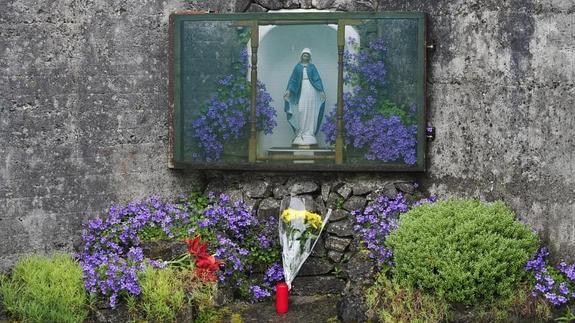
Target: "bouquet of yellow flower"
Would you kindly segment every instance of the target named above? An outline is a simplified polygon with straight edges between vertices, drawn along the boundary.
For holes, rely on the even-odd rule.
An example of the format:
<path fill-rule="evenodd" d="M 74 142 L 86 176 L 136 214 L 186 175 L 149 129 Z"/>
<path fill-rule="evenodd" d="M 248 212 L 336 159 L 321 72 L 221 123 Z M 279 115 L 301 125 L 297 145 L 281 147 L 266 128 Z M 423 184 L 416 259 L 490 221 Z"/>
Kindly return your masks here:
<path fill-rule="evenodd" d="M 280 243 L 282 247 L 282 256 L 285 281 L 291 290 L 291 284 L 297 273 L 313 249 L 331 213 L 331 208 L 324 217 L 317 213 L 312 212 L 306 209 L 305 201 L 299 197 L 291 197 L 287 203 L 282 202 L 279 225 L 279 233 Z"/>

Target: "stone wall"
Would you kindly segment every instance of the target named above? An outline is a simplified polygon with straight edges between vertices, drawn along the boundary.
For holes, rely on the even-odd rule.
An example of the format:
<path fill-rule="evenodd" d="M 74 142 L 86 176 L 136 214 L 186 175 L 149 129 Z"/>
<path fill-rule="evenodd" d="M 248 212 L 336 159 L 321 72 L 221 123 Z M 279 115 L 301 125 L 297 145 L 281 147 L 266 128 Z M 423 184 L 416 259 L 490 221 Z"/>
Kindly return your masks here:
<path fill-rule="evenodd" d="M 216 11 L 260 11 L 283 8 L 311 8 L 339 10 L 399 10 L 422 11 L 429 13 L 429 38 L 437 43 L 429 58 L 429 123 L 437 128 L 437 139 L 429 147 L 429 172 L 419 177 L 425 189 L 441 196 L 471 196 L 487 200 L 504 199 L 550 243 L 557 255 L 575 258 L 575 173 L 573 159 L 575 152 L 573 107 L 575 103 L 575 4 L 570 0 L 358 0 L 283 0 L 189 1 L 107 0 L 74 1 L 9 0 L 0 2 L 0 212 L 0 268 L 8 268 L 20 254 L 33 251 L 69 250 L 79 235 L 80 223 L 110 204 L 157 194 L 168 197 L 210 184 L 214 175 L 226 182 L 249 183 L 254 175 L 171 171 L 166 168 L 167 103 L 167 24 L 169 12 L 178 9 L 210 9 Z M 319 175 L 313 178 L 319 187 L 332 179 L 328 176 Z M 346 178 L 359 182 L 372 176 L 359 174 Z M 288 181 L 302 176 L 296 174 L 283 174 Z M 407 175 L 399 180 L 412 180 Z"/>
<path fill-rule="evenodd" d="M 207 184 L 204 193 L 224 193 L 236 200 L 242 200 L 253 207 L 259 220 L 268 221 L 269 217 L 279 215 L 281 206 L 288 206 L 290 196 L 296 196 L 304 199 L 306 209 L 326 215 L 328 208 L 332 211 L 324 230 L 313 251 L 300 270 L 293 283 L 293 288 L 290 293 L 294 295 L 343 294 L 338 307 L 339 317 L 346 322 L 363 322 L 367 320 L 363 289 L 373 284 L 374 275 L 376 271 L 374 260 L 370 258 L 367 249 L 361 247 L 361 237 L 354 229 L 355 222 L 351 212 L 368 207 L 375 198 L 384 195 L 391 199 L 395 199 L 400 192 L 408 203 L 420 200 L 424 198 L 415 181 L 406 181 L 403 177 L 365 176 L 332 177 L 326 176 L 274 176 L 261 174 L 257 176 L 250 175 L 251 180 L 246 181 L 245 176 L 240 176 L 220 173 L 207 175 L 205 179 Z"/>

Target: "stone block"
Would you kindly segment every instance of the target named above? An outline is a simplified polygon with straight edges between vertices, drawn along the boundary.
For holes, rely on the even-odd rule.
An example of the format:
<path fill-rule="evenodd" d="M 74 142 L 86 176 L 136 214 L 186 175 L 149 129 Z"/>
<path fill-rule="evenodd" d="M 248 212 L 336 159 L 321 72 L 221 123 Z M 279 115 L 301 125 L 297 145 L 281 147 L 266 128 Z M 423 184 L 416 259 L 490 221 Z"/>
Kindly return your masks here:
<path fill-rule="evenodd" d="M 292 290 L 289 292 L 295 295 L 313 295 L 336 294 L 340 293 L 344 290 L 345 286 L 344 280 L 337 278 L 333 276 L 299 276 L 294 279 L 292 286 Z"/>
<path fill-rule="evenodd" d="M 342 209 L 333 209 L 329 219 L 330 222 L 334 222 L 346 219 L 349 217 L 350 217 L 350 212 Z"/>
<path fill-rule="evenodd" d="M 345 199 L 348 199 L 349 197 L 352 193 L 352 189 L 351 185 L 347 184 L 345 184 L 338 189 L 337 188 L 337 193 Z"/>
<path fill-rule="evenodd" d="M 351 219 L 347 219 L 345 220 L 328 223 L 325 228 L 325 230 L 329 233 L 333 234 L 340 237 L 344 237 L 353 236 L 354 232 L 353 227 L 354 229 L 354 224 L 352 220 Z"/>
<path fill-rule="evenodd" d="M 334 265 L 330 263 L 327 259 L 323 258 L 313 257 L 309 257 L 304 263 L 298 273 L 298 276 L 314 276 L 326 274 L 332 271 L 334 267 Z"/>
<path fill-rule="evenodd" d="M 241 188 L 246 196 L 252 198 L 261 198 L 268 197 L 271 193 L 271 186 L 269 182 L 264 180 L 256 180 L 242 183 Z"/>
<path fill-rule="evenodd" d="M 144 241 L 141 246 L 145 257 L 152 259 L 168 261 L 173 259 L 186 253 L 187 251 L 187 246 L 185 242 L 177 240 L 157 240 L 153 241 Z"/>
<path fill-rule="evenodd" d="M 305 181 L 301 182 L 296 182 L 291 185 L 289 189 L 289 192 L 296 195 L 310 193 L 316 192 L 318 190 L 318 186 L 315 182 L 309 181 Z"/>
<path fill-rule="evenodd" d="M 339 263 L 341 260 L 344 254 L 344 253 L 333 250 L 329 250 L 328 254 L 327 252 L 327 257 L 334 262 Z"/>
<path fill-rule="evenodd" d="M 365 207 L 366 203 L 366 198 L 358 196 L 353 196 L 343 203 L 343 208 L 346 210 L 350 211 L 361 210 Z"/>
<path fill-rule="evenodd" d="M 326 238 L 325 243 L 325 245 L 327 249 L 342 252 L 344 252 L 350 243 L 352 239 L 348 238 L 343 238 L 331 235 L 330 235 Z"/>
<path fill-rule="evenodd" d="M 407 194 L 412 194 L 414 193 L 416 188 L 414 184 L 415 183 L 409 182 L 397 182 L 399 183 L 395 183 L 395 187 L 400 191 Z"/>
<path fill-rule="evenodd" d="M 273 198 L 269 197 L 262 200 L 257 210 L 257 216 L 258 220 L 262 221 L 266 221 L 269 217 L 274 216 L 278 217 L 279 216 L 280 208 L 280 202 Z"/>

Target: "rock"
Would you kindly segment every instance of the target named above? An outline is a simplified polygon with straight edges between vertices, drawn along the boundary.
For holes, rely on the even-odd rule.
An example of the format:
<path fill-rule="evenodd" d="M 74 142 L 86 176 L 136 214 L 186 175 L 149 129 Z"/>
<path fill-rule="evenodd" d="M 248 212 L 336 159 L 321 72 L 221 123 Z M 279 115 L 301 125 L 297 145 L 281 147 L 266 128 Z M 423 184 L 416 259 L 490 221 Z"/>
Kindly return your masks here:
<path fill-rule="evenodd" d="M 184 241 L 174 240 L 156 240 L 152 241 L 146 241 L 142 242 L 141 246 L 145 257 L 158 260 L 158 259 L 168 261 L 187 253 L 187 245 Z"/>
<path fill-rule="evenodd" d="M 246 182 L 241 185 L 241 188 L 246 196 L 252 198 L 262 198 L 270 196 L 271 192 L 271 186 L 268 181 L 260 180 L 256 180 L 252 181 Z"/>
<path fill-rule="evenodd" d="M 345 202 L 344 201 L 343 208 L 346 210 L 351 211 L 360 210 L 364 208 L 366 204 L 366 198 L 358 196 L 353 196 L 350 198 Z"/>
<path fill-rule="evenodd" d="M 398 182 L 400 183 L 395 183 L 395 186 L 398 190 L 407 194 L 413 194 L 415 191 L 415 186 L 413 183 L 409 182 Z"/>
<path fill-rule="evenodd" d="M 344 254 L 341 252 L 340 252 L 333 250 L 329 250 L 328 254 L 327 252 L 327 257 L 331 260 L 337 263 L 340 262 Z"/>
<path fill-rule="evenodd" d="M 233 189 L 229 189 L 221 193 L 229 196 L 230 200 L 231 201 L 235 202 L 236 201 L 244 201 L 244 196 L 242 190 Z"/>
<path fill-rule="evenodd" d="M 339 295 L 305 295 L 301 296 L 289 295 L 289 309 L 287 313 L 279 315 L 276 313 L 275 300 L 273 296 L 264 301 L 252 303 L 248 303 L 237 301 L 229 305 L 226 309 L 221 311 L 222 315 L 221 319 L 215 320 L 210 320 L 210 322 L 235 322 L 254 323 L 281 322 L 285 323 L 326 322 L 336 322 L 337 314 L 337 305 L 339 302 Z"/>
<path fill-rule="evenodd" d="M 328 199 L 330 191 L 330 186 L 331 185 L 323 183 L 321 187 L 321 196 L 324 202 Z"/>
<path fill-rule="evenodd" d="M 333 270 L 334 266 L 326 258 L 309 257 L 304 263 L 298 273 L 299 276 L 314 276 L 326 274 Z"/>
<path fill-rule="evenodd" d="M 280 208 L 280 202 L 273 198 L 269 197 L 262 200 L 257 211 L 257 216 L 258 220 L 265 221 L 270 218 L 268 217 L 274 216 L 278 217 L 279 216 Z"/>
<path fill-rule="evenodd" d="M 333 209 L 329 219 L 330 222 L 340 221 L 341 220 L 346 219 L 350 216 L 350 212 L 342 209 L 335 209 L 334 211 Z"/>
<path fill-rule="evenodd" d="M 329 195 L 327 200 L 326 201 L 326 207 L 333 209 L 339 209 L 343 206 L 344 200 L 340 195 L 334 192 L 331 192 Z"/>
<path fill-rule="evenodd" d="M 204 192 L 206 195 L 210 193 L 218 194 L 220 193 L 225 189 L 229 186 L 220 179 L 214 179 L 209 181 Z"/>
<path fill-rule="evenodd" d="M 130 317 L 127 305 L 121 303 L 115 308 L 110 308 L 109 306 L 102 303 L 98 303 L 92 311 L 90 317 L 88 317 L 87 321 L 101 323 L 105 323 L 128 322 L 130 319 Z"/>
<path fill-rule="evenodd" d="M 341 251 L 339 252 L 344 252 L 347 247 L 350 243 L 352 239 L 348 238 L 343 238 L 330 235 L 326 238 L 325 243 L 325 247 L 330 250 Z"/>
<path fill-rule="evenodd" d="M 343 322 L 378 322 L 377 318 L 369 318 L 367 315 L 367 309 L 364 290 L 359 286 L 353 285 L 348 282 L 343 292 L 343 296 L 338 304 L 338 318 Z"/>
<path fill-rule="evenodd" d="M 278 199 L 282 199 L 283 197 L 288 195 L 289 193 L 286 188 L 282 185 L 279 185 L 275 187 L 274 186 L 273 193 L 274 198 Z"/>
<path fill-rule="evenodd" d="M 247 10 L 247 12 L 267 12 L 267 9 L 264 7 L 258 4 L 252 3 Z"/>
<path fill-rule="evenodd" d="M 325 240 L 322 235 L 316 243 L 310 255 L 312 257 L 325 257 L 327 253 L 327 249 L 325 247 Z"/>
<path fill-rule="evenodd" d="M 331 233 L 341 237 L 353 236 L 354 232 L 353 228 L 354 224 L 352 220 L 351 219 L 347 219 L 345 220 L 328 223 L 326 226 L 326 232 Z"/>
<path fill-rule="evenodd" d="M 302 295 L 335 294 L 341 293 L 345 287 L 345 283 L 344 281 L 333 276 L 299 276 L 294 279 L 292 285 L 292 289 L 289 294 L 298 295 Z"/>
<path fill-rule="evenodd" d="M 337 190 L 337 193 L 345 199 L 348 199 L 352 192 L 352 188 L 349 184 L 345 184 Z"/>
<path fill-rule="evenodd" d="M 260 199 L 244 198 L 244 202 L 246 206 L 247 206 L 253 210 L 257 210 L 258 209 L 260 204 L 262 200 Z"/>
<path fill-rule="evenodd" d="M 378 188 L 366 197 L 368 201 L 372 201 L 376 199 L 378 197 L 382 195 L 384 195 L 390 199 L 394 199 L 396 196 L 398 192 L 394 184 L 390 182 L 387 182 L 382 186 Z"/>
<path fill-rule="evenodd" d="M 251 2 L 251 0 L 237 0 L 235 1 L 234 12 L 243 12 L 247 10 L 250 6 Z"/>
<path fill-rule="evenodd" d="M 353 187 L 352 192 L 353 190 L 353 195 L 365 195 L 372 192 L 374 188 L 372 185 L 369 185 L 365 183 L 360 183 L 362 182 L 353 185 Z"/>
<path fill-rule="evenodd" d="M 316 207 L 318 212 L 323 216 L 325 216 L 327 213 L 327 209 L 323 200 L 319 195 L 315 200 L 315 205 Z"/>
<path fill-rule="evenodd" d="M 313 8 L 322 9 L 328 9 L 332 7 L 332 6 L 335 2 L 335 0 L 311 0 L 311 5 Z"/>
<path fill-rule="evenodd" d="M 312 193 L 318 190 L 318 186 L 315 182 L 309 181 L 306 181 L 302 182 L 296 182 L 289 187 L 289 192 L 292 194 L 296 195 L 308 193 Z"/>
<path fill-rule="evenodd" d="M 286 9 L 293 9 L 298 8 L 301 6 L 298 0 L 283 0 L 279 1 L 275 0 L 255 0 L 255 4 L 256 3 L 267 9 L 271 10 Z"/>
<path fill-rule="evenodd" d="M 350 280 L 354 284 L 359 284 L 363 286 L 366 286 L 372 283 L 376 271 L 374 262 L 369 256 L 367 252 L 358 252 L 351 256 L 349 260 L 343 269 Z"/>

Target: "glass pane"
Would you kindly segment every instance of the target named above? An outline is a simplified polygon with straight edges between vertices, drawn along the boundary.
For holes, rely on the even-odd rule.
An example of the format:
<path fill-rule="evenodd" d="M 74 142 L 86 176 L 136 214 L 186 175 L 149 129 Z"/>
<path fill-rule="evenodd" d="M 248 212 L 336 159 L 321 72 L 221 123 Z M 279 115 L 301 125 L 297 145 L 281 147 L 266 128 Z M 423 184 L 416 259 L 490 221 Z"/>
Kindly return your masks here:
<path fill-rule="evenodd" d="M 180 116 L 180 134 L 183 162 L 223 162 L 230 163 L 247 162 L 250 122 L 250 108 L 251 88 L 248 77 L 249 69 L 247 48 L 251 29 L 229 21 L 183 21 L 181 26 L 180 79 Z"/>
<path fill-rule="evenodd" d="M 417 97 L 424 92 L 417 89 L 422 86 L 418 72 L 422 67 L 418 65 L 418 20 L 414 19 L 389 19 L 366 20 L 353 27 L 355 34 L 346 33 L 346 42 L 344 58 L 344 117 L 345 163 L 373 165 L 385 163 L 389 164 L 416 165 L 418 109 L 424 109 L 417 102 L 424 102 Z M 329 143 L 335 142 L 335 112 L 327 115 L 323 129 Z"/>
<path fill-rule="evenodd" d="M 286 163 L 333 163 L 334 150 L 332 145 L 326 141 L 325 135 L 321 128 L 326 116 L 335 110 L 337 98 L 338 59 L 337 54 L 337 25 L 319 24 L 302 24 L 300 25 L 281 25 L 259 26 L 260 44 L 258 55 L 258 78 L 265 86 L 272 98 L 271 105 L 277 116 L 277 122 L 271 131 L 264 131 L 259 134 L 258 156 L 264 160 L 276 160 Z"/>

